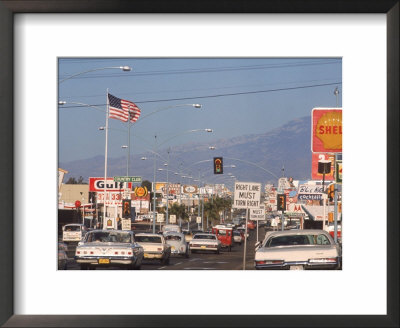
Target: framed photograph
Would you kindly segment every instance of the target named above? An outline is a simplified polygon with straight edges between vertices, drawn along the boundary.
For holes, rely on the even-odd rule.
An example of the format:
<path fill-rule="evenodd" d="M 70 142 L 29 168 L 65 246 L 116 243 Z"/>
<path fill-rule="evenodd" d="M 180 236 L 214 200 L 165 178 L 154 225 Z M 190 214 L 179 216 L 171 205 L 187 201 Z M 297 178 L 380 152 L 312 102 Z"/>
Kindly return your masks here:
<path fill-rule="evenodd" d="M 202 2 L 168 1 L 17 1 L 1 0 L 0 4 L 1 44 L 1 143 L 0 172 L 4 187 L 0 191 L 2 210 L 0 222 L 0 324 L 6 327 L 45 327 L 58 326 L 81 327 L 175 326 L 180 327 L 214 326 L 323 327 L 334 326 L 399 327 L 398 260 L 398 203 L 399 157 L 399 1 L 258 1 Z M 75 99 L 58 86 L 75 73 L 63 69 L 74 64 L 73 59 L 80 59 L 85 71 L 97 60 L 101 67 L 115 66 L 111 58 L 147 59 L 149 71 L 166 72 L 177 67 L 161 67 L 167 59 L 200 61 L 220 59 L 222 69 L 229 66 L 227 60 L 244 60 L 241 67 L 259 69 L 263 59 L 286 60 L 340 60 L 340 89 L 332 84 L 329 97 L 336 100 L 336 109 L 330 111 L 323 101 L 309 107 L 319 115 L 314 124 L 318 127 L 323 117 L 342 115 L 337 107 L 343 107 L 343 159 L 328 159 L 321 174 L 319 167 L 320 154 L 314 154 L 309 174 L 317 177 L 329 169 L 345 166 L 341 209 L 346 220 L 343 230 L 343 269 L 334 271 L 188 270 L 156 270 L 126 271 L 114 270 L 80 271 L 77 262 L 72 270 L 60 270 L 56 245 L 60 237 L 57 220 L 60 205 L 59 174 L 68 174 L 59 168 L 61 149 L 65 160 L 73 153 L 75 144 L 96 143 L 85 135 L 63 133 L 59 110 L 61 95 Z M 91 229 L 105 225 L 121 230 L 129 230 L 131 210 L 147 219 L 141 211 L 142 202 L 149 202 L 148 187 L 131 188 L 140 177 L 129 177 L 129 152 L 125 174 L 115 177 L 112 184 L 115 207 L 115 221 L 110 219 L 104 206 L 104 219 L 95 221 L 92 206 L 81 212 L 83 222 Z M 122 121 L 124 106 L 134 109 L 133 121 L 139 120 L 141 103 L 107 91 L 107 102 L 113 109 L 112 118 Z M 88 186 L 100 199 L 108 184 L 106 168 L 105 178 L 92 178 Z M 229 156 L 214 157 L 214 174 L 228 174 Z M 229 118 L 227 125 L 240 128 L 239 122 L 249 130 L 252 101 L 241 119 Z M 329 133 L 319 126 L 318 149 L 338 149 L 336 140 L 325 143 L 324 134 Z M 178 190 L 177 183 L 164 185 L 156 179 L 155 190 L 165 193 L 168 205 L 170 192 Z M 302 210 L 292 204 L 294 193 L 281 193 L 283 207 Z M 177 223 L 180 217 L 171 211 L 170 216 L 157 217 L 157 224 Z M 62 198 L 62 206 L 80 208 L 91 202 L 82 195 L 81 201 L 71 204 Z M 120 80 L 124 87 L 139 90 L 140 81 Z M 205 227 L 201 215 L 193 211 L 193 226 Z M 318 83 L 330 83 L 329 76 L 303 77 Z M 304 198 L 313 203 L 311 189 L 303 182 Z M 111 142 L 110 152 L 124 153 L 124 146 Z M 247 204 L 245 193 L 238 193 L 238 210 Z M 71 119 L 68 124 L 84 129 L 88 122 Z M 239 187 L 257 189 L 257 184 L 238 182 Z M 250 80 L 246 80 L 248 93 L 255 92 Z M 211 89 L 215 84 L 203 80 L 203 87 Z M 187 183 L 184 190 L 195 190 L 198 186 Z M 327 180 L 340 179 L 328 171 Z M 194 83 L 186 83 L 186 88 L 200 88 Z M 80 85 L 90 86 L 90 79 L 82 80 Z M 288 106 L 284 111 L 296 111 L 295 105 Z M 82 89 L 76 81 L 75 96 Z M 108 258 L 95 263 L 110 264 Z M 296 229 L 305 222 L 295 221 Z M 274 85 L 267 90 L 277 90 L 280 86 Z M 333 131 L 342 131 L 342 124 Z M 297 183 L 292 178 L 287 184 Z M 179 265 L 185 260 L 172 262 Z M 128 196 L 135 189 L 135 196 Z"/>

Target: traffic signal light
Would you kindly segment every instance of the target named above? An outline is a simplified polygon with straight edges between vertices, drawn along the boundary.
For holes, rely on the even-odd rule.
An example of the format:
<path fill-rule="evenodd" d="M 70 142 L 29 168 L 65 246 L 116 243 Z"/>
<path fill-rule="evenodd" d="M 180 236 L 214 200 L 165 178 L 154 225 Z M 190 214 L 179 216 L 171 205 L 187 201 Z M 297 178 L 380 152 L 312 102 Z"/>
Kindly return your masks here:
<path fill-rule="evenodd" d="M 329 201 L 331 201 L 331 203 L 334 199 L 334 194 L 335 186 L 334 184 L 330 184 L 327 189 L 327 193 Z"/>
<path fill-rule="evenodd" d="M 122 200 L 122 215 L 125 219 L 130 218 L 131 218 L 131 200 Z"/>
<path fill-rule="evenodd" d="M 223 174 L 223 158 L 221 157 L 214 157 L 214 162 L 213 160 L 214 166 L 214 174 Z"/>
<path fill-rule="evenodd" d="M 280 211 L 285 211 L 286 209 L 286 195 L 284 194 L 278 194 L 277 197 L 277 210 Z"/>

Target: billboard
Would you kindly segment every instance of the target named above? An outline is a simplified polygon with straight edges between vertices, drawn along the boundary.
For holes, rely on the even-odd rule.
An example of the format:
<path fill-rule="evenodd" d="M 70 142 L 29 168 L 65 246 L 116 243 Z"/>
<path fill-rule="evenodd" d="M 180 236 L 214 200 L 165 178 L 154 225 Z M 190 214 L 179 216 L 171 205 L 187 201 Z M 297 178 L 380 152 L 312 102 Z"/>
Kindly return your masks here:
<path fill-rule="evenodd" d="M 312 128 L 311 135 L 311 151 L 314 153 L 342 153 L 342 108 L 313 108 L 311 118 L 312 122 L 311 127 Z"/>

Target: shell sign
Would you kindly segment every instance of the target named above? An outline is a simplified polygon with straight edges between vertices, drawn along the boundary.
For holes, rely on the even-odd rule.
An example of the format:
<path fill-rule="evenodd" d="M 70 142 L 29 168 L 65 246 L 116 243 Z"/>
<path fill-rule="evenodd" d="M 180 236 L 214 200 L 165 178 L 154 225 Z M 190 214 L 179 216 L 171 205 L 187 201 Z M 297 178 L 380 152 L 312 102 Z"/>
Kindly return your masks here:
<path fill-rule="evenodd" d="M 313 153 L 342 153 L 342 108 L 336 108 L 332 109 L 328 108 L 314 108 L 312 111 L 312 118 L 311 149 Z"/>

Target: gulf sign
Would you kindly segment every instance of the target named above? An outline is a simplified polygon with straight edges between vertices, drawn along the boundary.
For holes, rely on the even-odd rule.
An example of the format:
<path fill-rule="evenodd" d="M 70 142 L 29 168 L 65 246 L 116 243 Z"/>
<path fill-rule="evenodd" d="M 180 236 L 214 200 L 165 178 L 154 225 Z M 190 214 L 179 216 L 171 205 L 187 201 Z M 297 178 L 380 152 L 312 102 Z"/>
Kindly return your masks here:
<path fill-rule="evenodd" d="M 312 121 L 311 128 L 312 126 L 311 141 L 311 151 L 314 153 L 342 153 L 342 108 L 313 108 L 311 117 Z"/>
<path fill-rule="evenodd" d="M 121 192 L 125 190 L 123 189 L 129 188 L 131 191 L 132 187 L 132 182 L 125 182 L 123 183 L 119 182 L 115 182 L 112 177 L 107 179 L 106 191 L 116 191 Z M 105 179 L 101 177 L 90 177 L 89 180 L 89 191 L 94 192 L 104 192 L 105 184 Z"/>

